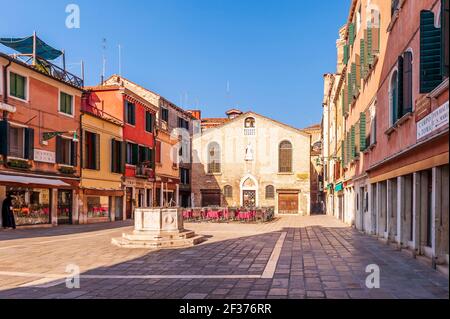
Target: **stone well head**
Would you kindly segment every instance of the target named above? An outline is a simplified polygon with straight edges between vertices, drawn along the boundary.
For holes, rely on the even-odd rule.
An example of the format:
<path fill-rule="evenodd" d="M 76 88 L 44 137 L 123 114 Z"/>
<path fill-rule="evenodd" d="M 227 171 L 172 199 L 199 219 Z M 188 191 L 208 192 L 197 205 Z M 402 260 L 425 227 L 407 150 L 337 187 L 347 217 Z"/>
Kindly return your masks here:
<path fill-rule="evenodd" d="M 184 230 L 184 226 L 182 213 L 181 209 L 177 208 L 135 208 L 135 231 L 140 232 L 150 231 L 153 232 L 178 232 Z"/>

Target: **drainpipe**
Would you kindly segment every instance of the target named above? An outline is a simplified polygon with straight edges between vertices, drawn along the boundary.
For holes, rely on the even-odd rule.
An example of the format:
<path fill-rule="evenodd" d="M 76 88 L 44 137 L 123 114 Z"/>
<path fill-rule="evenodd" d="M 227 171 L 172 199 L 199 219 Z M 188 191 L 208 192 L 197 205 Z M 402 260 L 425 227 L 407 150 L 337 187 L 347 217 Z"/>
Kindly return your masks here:
<path fill-rule="evenodd" d="M 12 64 L 12 60 L 8 60 L 8 64 L 3 67 L 3 101 L 6 105 L 8 102 L 8 97 L 7 88 L 8 90 L 7 81 L 7 70 L 10 66 Z M 3 111 L 3 119 L 7 119 L 8 112 L 7 111 Z"/>

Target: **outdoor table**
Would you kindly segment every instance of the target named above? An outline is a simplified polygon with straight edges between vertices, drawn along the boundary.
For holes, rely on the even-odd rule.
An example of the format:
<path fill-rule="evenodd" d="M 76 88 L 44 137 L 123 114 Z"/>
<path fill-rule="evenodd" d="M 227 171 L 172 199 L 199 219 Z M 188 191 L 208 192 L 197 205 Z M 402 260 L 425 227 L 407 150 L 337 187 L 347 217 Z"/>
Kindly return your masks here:
<path fill-rule="evenodd" d="M 191 210 L 184 210 L 182 214 L 183 214 L 183 218 L 186 219 L 192 219 L 193 217 L 193 211 Z"/>

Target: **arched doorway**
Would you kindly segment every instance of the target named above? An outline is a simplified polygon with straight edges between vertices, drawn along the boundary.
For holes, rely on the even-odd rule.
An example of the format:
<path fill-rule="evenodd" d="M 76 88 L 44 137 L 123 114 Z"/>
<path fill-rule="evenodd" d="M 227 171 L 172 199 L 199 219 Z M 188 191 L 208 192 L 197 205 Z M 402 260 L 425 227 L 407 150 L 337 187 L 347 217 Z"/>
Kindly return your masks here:
<path fill-rule="evenodd" d="M 241 178 L 240 189 L 241 194 L 240 199 L 240 203 L 242 207 L 257 207 L 259 202 L 258 185 L 258 183 L 255 177 L 249 174 Z"/>

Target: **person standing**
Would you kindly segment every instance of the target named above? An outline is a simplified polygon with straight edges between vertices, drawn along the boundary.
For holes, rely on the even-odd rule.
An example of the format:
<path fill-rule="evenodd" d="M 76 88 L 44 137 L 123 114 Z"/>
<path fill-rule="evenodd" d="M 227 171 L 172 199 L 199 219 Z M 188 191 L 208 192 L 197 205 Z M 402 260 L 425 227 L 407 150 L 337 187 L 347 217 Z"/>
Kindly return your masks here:
<path fill-rule="evenodd" d="M 11 194 L 8 194 L 6 199 L 3 201 L 2 208 L 2 214 L 3 228 L 11 228 L 16 229 L 15 219 L 14 216 L 12 206 L 12 198 Z"/>

